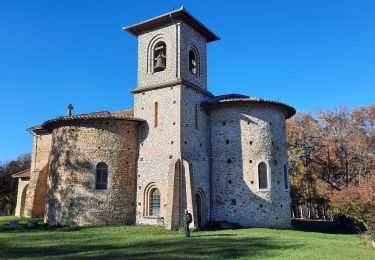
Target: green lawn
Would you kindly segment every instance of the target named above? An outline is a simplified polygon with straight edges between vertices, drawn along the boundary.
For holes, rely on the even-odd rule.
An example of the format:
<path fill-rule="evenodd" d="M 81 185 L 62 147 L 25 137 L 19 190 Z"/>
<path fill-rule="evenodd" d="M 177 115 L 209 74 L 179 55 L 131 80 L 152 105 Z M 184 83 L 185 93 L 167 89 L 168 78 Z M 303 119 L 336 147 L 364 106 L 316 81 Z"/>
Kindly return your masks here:
<path fill-rule="evenodd" d="M 140 226 L 123 226 L 80 228 L 50 228 L 43 226 L 36 230 L 28 230 L 24 226 L 29 219 L 19 219 L 23 225 L 19 230 L 11 231 L 7 228 L 9 221 L 18 219 L 14 217 L 0 217 L 0 259 L 13 258 L 56 259 L 94 258 L 149 259 L 174 259 L 178 258 L 193 259 L 240 259 L 265 259 L 269 258 L 280 259 L 375 259 L 375 250 L 367 247 L 364 241 L 359 236 L 351 234 L 333 234 L 334 230 L 320 225 L 316 229 L 320 232 L 313 232 L 304 226 L 302 222 L 297 223 L 297 229 L 302 229 L 306 231 L 296 230 L 247 229 L 192 232 L 191 238 L 185 238 L 182 232 L 172 232 L 160 227 Z"/>

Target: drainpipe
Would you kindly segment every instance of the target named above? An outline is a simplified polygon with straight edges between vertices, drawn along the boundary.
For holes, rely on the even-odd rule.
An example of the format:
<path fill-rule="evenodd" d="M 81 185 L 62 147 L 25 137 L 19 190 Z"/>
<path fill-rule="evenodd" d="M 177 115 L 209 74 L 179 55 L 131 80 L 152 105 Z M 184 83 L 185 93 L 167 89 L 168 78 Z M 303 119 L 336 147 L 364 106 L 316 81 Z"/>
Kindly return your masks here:
<path fill-rule="evenodd" d="M 178 28 L 177 24 L 173 18 L 172 15 L 172 13 L 169 14 L 169 15 L 172 22 L 175 26 L 175 30 L 176 44 L 175 43 L 176 49 L 175 57 L 176 65 L 176 78 L 179 78 L 179 59 L 178 55 L 179 51 L 178 36 Z"/>

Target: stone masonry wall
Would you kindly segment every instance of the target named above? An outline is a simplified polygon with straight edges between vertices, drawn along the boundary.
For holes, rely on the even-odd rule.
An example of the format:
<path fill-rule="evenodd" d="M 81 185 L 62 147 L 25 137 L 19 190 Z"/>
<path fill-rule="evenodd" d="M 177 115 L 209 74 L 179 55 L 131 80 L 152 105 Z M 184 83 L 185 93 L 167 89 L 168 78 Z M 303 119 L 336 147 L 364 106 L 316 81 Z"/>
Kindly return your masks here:
<path fill-rule="evenodd" d="M 186 195 L 182 198 L 187 200 L 182 203 L 192 213 L 193 217 L 192 227 L 198 227 L 198 211 L 200 212 L 200 225 L 204 226 L 210 219 L 210 205 L 211 195 L 210 184 L 209 123 L 209 114 L 201 108 L 200 104 L 210 98 L 207 94 L 201 92 L 187 86 L 183 86 L 181 90 L 181 134 L 182 156 L 189 166 L 189 172 L 191 179 L 190 195 L 186 190 Z M 181 78 L 203 89 L 207 89 L 207 40 L 190 26 L 181 21 L 180 30 L 181 30 L 180 57 Z M 189 51 L 193 49 L 196 53 L 197 65 L 197 74 L 192 74 L 189 70 Z M 201 208 L 198 210 L 197 194 L 201 197 Z"/>
<path fill-rule="evenodd" d="M 183 157 L 190 165 L 190 169 L 192 181 L 192 189 L 193 205 L 188 205 L 188 210 L 193 209 L 193 214 L 194 220 L 193 225 L 197 226 L 197 210 L 196 196 L 198 193 L 202 197 L 201 220 L 201 224 L 204 225 L 210 220 L 210 175 L 209 132 L 209 113 L 202 109 L 200 104 L 204 101 L 210 98 L 205 95 L 189 87 L 182 87 L 182 101 L 181 105 L 182 115 L 181 119 L 182 129 L 182 135 Z"/>
<path fill-rule="evenodd" d="M 213 191 L 212 195 L 213 205 L 212 213 L 214 221 L 225 221 L 239 224 L 248 227 L 268 227 L 287 228 L 291 227 L 290 216 L 290 198 L 289 191 L 284 191 L 283 166 L 287 161 L 287 152 L 285 132 L 285 120 L 286 112 L 270 106 L 256 105 L 238 105 L 236 106 L 216 108 L 211 111 L 212 172 L 213 182 Z M 267 163 L 271 186 L 269 191 L 258 191 L 258 163 L 263 162 Z"/>
<path fill-rule="evenodd" d="M 179 70 L 177 64 L 179 64 L 179 49 L 178 36 L 180 32 L 179 25 L 172 24 L 144 33 L 138 37 L 138 87 L 140 88 L 164 83 L 176 80 L 179 76 Z M 152 71 L 154 57 L 153 56 L 153 48 L 160 40 L 166 43 L 166 70 L 154 73 Z"/>
<path fill-rule="evenodd" d="M 207 89 L 207 55 L 206 46 L 207 42 L 205 38 L 188 25 L 182 21 L 176 21 L 173 23 L 144 33 L 138 37 L 138 88 L 168 83 L 179 79 L 183 79 L 188 81 L 203 89 Z M 154 74 L 152 69 L 153 65 L 153 48 L 160 40 L 166 43 L 166 70 Z M 194 48 L 198 56 L 198 73 L 194 76 L 189 70 L 189 51 Z"/>
<path fill-rule="evenodd" d="M 183 22 L 181 22 L 180 29 L 181 33 L 180 48 L 180 61 L 181 78 L 188 81 L 201 88 L 207 90 L 207 40 L 190 26 Z M 194 49 L 197 54 L 197 74 L 192 74 L 189 70 L 189 50 Z"/>
<path fill-rule="evenodd" d="M 74 125 L 60 127 L 53 130 L 53 145 L 50 163 L 50 170 L 48 178 L 48 189 L 47 220 L 50 225 L 67 225 L 74 226 L 135 224 L 135 179 L 138 150 L 137 145 L 137 123 L 133 121 L 117 120 L 107 120 L 95 122 L 84 122 Z M 95 190 L 95 168 L 100 161 L 108 164 L 108 188 L 104 190 Z"/>
<path fill-rule="evenodd" d="M 46 193 L 47 178 L 49 157 L 51 149 L 51 142 L 52 138 L 51 134 L 47 134 L 43 135 L 34 135 L 32 154 L 30 180 L 27 190 L 25 203 L 24 216 L 31 217 L 44 217 L 45 213 Z"/>
<path fill-rule="evenodd" d="M 136 218 L 138 224 L 157 224 L 157 218 L 154 216 L 148 216 L 145 193 L 150 185 L 155 185 L 160 191 L 160 216 L 167 220 L 168 194 L 169 190 L 168 183 L 169 175 L 174 174 L 177 161 L 181 159 L 180 138 L 180 120 L 181 86 L 174 86 L 135 94 L 134 98 L 134 116 L 145 120 L 145 123 L 140 124 L 138 137 L 139 147 L 139 153 L 137 173 L 137 199 Z M 157 125 L 155 128 L 155 102 L 158 102 Z"/>

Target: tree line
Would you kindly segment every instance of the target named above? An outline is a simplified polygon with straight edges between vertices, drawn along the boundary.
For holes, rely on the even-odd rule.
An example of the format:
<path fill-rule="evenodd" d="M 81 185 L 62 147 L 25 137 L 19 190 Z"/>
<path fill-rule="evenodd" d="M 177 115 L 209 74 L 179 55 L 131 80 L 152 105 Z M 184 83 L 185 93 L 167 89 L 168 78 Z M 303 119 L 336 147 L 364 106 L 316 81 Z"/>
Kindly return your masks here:
<path fill-rule="evenodd" d="M 369 231 L 374 231 L 375 209 L 375 105 L 353 108 L 341 107 L 335 111 L 318 109 L 316 114 L 306 113 L 299 113 L 287 122 L 287 132 L 289 167 L 290 181 L 291 185 L 292 215 L 297 218 L 324 219 L 331 219 L 338 214 L 342 214 L 357 220 L 366 226 Z"/>
<path fill-rule="evenodd" d="M 16 206 L 17 196 L 18 178 L 12 178 L 12 175 L 19 172 L 30 168 L 31 158 L 30 154 L 22 154 L 15 159 L 8 162 L 2 163 L 0 161 L 0 216 L 14 215 Z"/>

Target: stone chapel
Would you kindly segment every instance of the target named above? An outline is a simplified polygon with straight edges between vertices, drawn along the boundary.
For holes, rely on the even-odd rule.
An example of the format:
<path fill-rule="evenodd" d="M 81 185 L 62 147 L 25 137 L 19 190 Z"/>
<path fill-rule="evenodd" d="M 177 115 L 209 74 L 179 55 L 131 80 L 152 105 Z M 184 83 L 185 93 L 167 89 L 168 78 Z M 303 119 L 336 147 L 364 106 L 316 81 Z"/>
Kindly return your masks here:
<path fill-rule="evenodd" d="M 289 228 L 291 224 L 286 135 L 286 120 L 295 114 L 295 109 L 283 103 L 239 94 L 216 96 L 209 91 L 207 85 L 207 44 L 220 39 L 214 33 L 184 9 L 182 8 L 123 29 L 138 38 L 138 84 L 130 92 L 134 94 L 134 108 L 115 112 L 103 111 L 84 114 L 73 114 L 71 104 L 67 116 L 60 116 L 28 129 L 33 134 L 32 161 L 30 169 L 14 175 L 19 181 L 16 216 L 43 217 L 49 225 L 74 226 L 103 225 L 132 225 L 137 224 L 162 225 L 171 230 L 178 230 L 182 224 L 182 216 L 185 209 L 192 213 L 194 228 L 201 227 L 211 223 L 249 227 Z"/>

